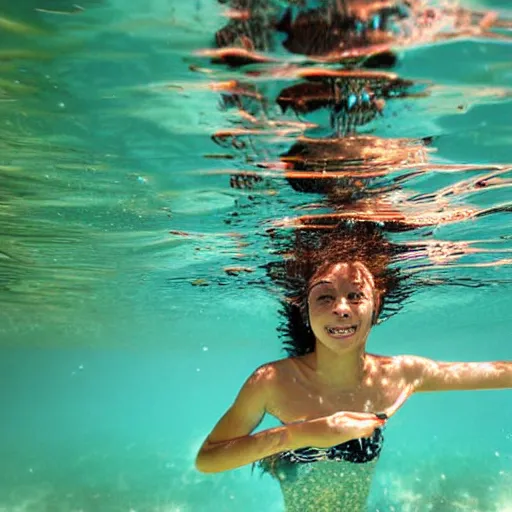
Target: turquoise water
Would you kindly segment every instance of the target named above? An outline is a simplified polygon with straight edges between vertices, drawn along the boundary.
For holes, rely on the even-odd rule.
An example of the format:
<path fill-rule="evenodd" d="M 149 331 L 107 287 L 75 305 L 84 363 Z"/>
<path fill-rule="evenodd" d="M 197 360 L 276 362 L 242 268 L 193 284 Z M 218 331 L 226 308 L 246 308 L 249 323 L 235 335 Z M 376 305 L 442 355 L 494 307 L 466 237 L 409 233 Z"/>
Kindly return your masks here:
<path fill-rule="evenodd" d="M 139 511 L 280 511 L 283 505 L 276 482 L 247 468 L 213 476 L 198 474 L 192 464 L 201 441 L 233 399 L 244 378 L 259 364 L 283 356 L 277 333 L 280 291 L 265 277 L 264 263 L 277 257 L 266 230 L 276 220 L 301 214 L 298 208 L 320 200 L 320 195 L 295 193 L 282 177 L 274 176 L 269 187 L 248 191 L 229 187 L 229 175 L 255 168 L 235 151 L 222 149 L 210 139 L 217 130 L 233 128 L 233 112 L 219 109 L 219 94 L 207 84 L 236 77 L 236 72 L 213 64 L 195 52 L 211 46 L 213 34 L 226 22 L 216 2 L 84 0 L 78 8 L 63 0 L 29 0 L 16 3 L 0 0 L 0 411 L 0 511 Z M 394 72 L 419 84 L 426 96 L 389 101 L 383 116 L 367 128 L 378 137 L 433 137 L 432 170 L 404 183 L 404 191 L 419 196 L 458 186 L 449 204 L 481 210 L 510 205 L 511 78 L 510 43 L 477 38 L 403 49 Z M 415 396 L 390 423 L 369 507 L 373 511 L 512 511 L 512 396 L 509 390 Z M 447 360 L 511 360 L 511 225 L 508 212 L 504 211 L 469 220 L 392 236 L 399 241 L 451 241 L 482 249 L 453 259 L 430 256 L 403 265 L 421 265 L 420 279 L 445 279 L 454 286 L 420 286 L 401 312 L 373 331 L 368 350 L 387 354 L 412 353 Z M 257 160 L 272 160 L 294 140 L 292 136 L 265 136 L 254 147 Z M 467 184 L 476 177 L 488 179 L 491 172 L 504 181 L 479 190 Z M 512 14 L 505 1 L 478 5 L 496 9 L 510 20 Z M 230 277 L 224 268 L 242 266 L 253 270 Z M 263 87 L 269 96 L 277 94 L 280 85 L 269 80 Z M 464 172 L 446 172 L 447 164 L 472 166 Z M 211 73 L 193 72 L 190 66 L 208 69 Z M 210 158 L 229 153 L 231 158 Z"/>

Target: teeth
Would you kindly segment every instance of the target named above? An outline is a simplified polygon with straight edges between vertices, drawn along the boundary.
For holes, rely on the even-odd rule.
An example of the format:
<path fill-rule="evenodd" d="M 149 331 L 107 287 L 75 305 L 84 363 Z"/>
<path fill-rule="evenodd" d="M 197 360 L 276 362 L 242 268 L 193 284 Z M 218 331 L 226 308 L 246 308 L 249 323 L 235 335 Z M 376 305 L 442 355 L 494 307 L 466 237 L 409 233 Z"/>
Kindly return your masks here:
<path fill-rule="evenodd" d="M 347 328 L 328 328 L 328 330 L 330 334 L 341 335 L 345 335 L 352 334 L 356 331 L 356 327 L 349 327 Z"/>

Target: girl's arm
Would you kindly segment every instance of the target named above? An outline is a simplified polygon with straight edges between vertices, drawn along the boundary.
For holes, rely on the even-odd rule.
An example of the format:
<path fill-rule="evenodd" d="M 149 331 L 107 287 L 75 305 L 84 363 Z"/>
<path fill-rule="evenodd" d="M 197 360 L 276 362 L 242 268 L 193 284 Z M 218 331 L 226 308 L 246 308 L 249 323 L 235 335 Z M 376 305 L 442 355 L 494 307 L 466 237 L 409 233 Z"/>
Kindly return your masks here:
<path fill-rule="evenodd" d="M 512 388 L 512 361 L 478 362 L 441 362 L 415 356 L 404 356 L 403 361 L 404 368 L 415 383 L 415 391 L 428 391 L 471 390 Z"/>
<path fill-rule="evenodd" d="M 267 430 L 254 435 L 249 435 L 259 425 L 266 411 L 272 384 L 273 369 L 269 366 L 263 366 L 256 370 L 246 381 L 233 404 L 220 420 L 206 439 L 200 449 L 196 459 L 196 466 L 199 471 L 209 473 L 224 471 L 245 465 L 281 451 L 292 449 L 289 430 L 286 426 Z"/>
<path fill-rule="evenodd" d="M 258 369 L 244 384 L 234 403 L 217 424 L 200 449 L 196 459 L 196 467 L 200 472 L 211 473 L 233 469 L 281 452 L 310 446 L 327 447 L 356 438 L 370 436 L 376 428 L 384 425 L 385 419 L 369 413 L 341 412 L 332 415 L 289 424 L 252 434 L 253 430 L 258 426 L 272 400 L 275 372 L 275 368 L 270 364 Z M 393 413 L 397 407 L 389 409 L 388 416 Z"/>

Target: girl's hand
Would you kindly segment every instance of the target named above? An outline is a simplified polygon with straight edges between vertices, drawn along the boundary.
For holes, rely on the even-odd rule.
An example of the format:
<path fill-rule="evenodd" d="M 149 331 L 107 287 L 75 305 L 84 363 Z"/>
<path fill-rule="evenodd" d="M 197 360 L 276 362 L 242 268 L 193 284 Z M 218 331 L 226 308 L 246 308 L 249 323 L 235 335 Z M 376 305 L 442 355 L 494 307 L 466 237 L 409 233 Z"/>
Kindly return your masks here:
<path fill-rule="evenodd" d="M 300 448 L 307 446 L 314 446 L 320 448 L 325 448 L 337 445 L 353 439 L 370 437 L 376 429 L 382 427 L 389 418 L 397 412 L 414 391 L 414 387 L 408 384 L 403 390 L 392 406 L 379 413 L 338 412 L 332 415 L 311 420 L 306 421 L 296 425 L 298 432 L 297 441 L 301 444 Z"/>
<path fill-rule="evenodd" d="M 298 429 L 298 434 L 297 441 L 301 448 L 308 446 L 312 446 L 320 448 L 325 448 L 340 444 L 356 438 L 362 438 L 371 436 L 376 429 L 384 425 L 385 419 L 378 418 L 375 414 L 369 413 L 343 412 L 338 412 L 332 415 L 306 421 L 297 425 Z"/>

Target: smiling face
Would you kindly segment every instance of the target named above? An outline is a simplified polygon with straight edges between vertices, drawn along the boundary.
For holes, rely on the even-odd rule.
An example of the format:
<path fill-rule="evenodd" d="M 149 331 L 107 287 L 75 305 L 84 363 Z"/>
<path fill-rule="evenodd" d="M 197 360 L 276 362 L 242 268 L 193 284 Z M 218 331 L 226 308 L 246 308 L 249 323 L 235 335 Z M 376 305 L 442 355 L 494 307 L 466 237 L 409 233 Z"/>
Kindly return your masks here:
<path fill-rule="evenodd" d="M 317 341 L 334 351 L 338 352 L 364 345 L 372 325 L 374 313 L 376 309 L 376 293 L 373 278 L 368 269 L 361 263 L 338 263 L 314 275 L 310 283 L 308 297 L 308 304 L 310 324 Z"/>

